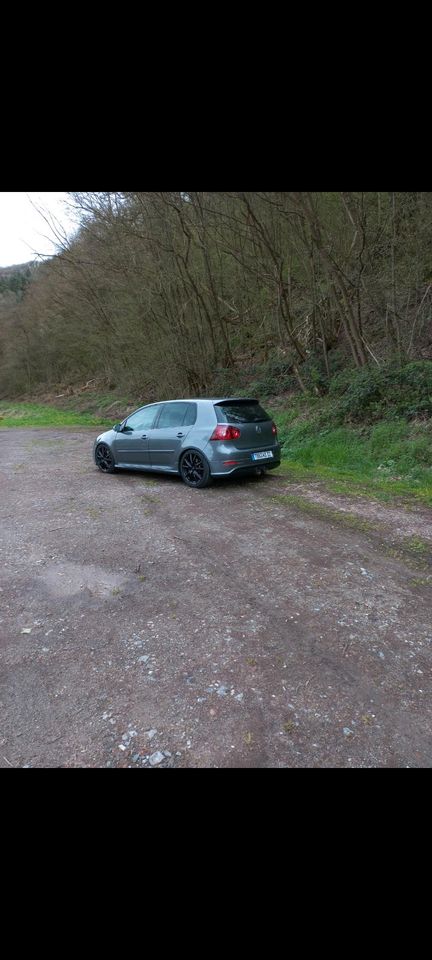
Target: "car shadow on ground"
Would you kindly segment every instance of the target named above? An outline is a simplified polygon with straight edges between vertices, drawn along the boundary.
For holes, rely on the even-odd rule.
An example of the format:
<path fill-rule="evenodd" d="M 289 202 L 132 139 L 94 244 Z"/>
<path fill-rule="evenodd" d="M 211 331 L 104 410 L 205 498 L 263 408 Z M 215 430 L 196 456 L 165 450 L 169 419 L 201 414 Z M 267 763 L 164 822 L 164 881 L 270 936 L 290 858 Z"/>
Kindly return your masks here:
<path fill-rule="evenodd" d="M 122 476 L 132 479 L 140 478 L 144 485 L 150 486 L 158 484 L 166 484 L 168 489 L 170 484 L 175 484 L 183 486 L 184 484 L 179 474 L 144 471 L 122 468 L 115 471 L 111 476 L 119 477 Z M 226 489 L 243 487 L 247 485 L 257 485 L 266 484 L 277 479 L 277 475 L 273 476 L 270 472 L 262 476 L 257 476 L 252 473 L 248 475 L 235 475 L 224 477 L 217 477 L 213 478 L 210 485 L 203 490 L 211 487 L 217 489 Z M 101 473 L 96 467 L 96 473 Z M 103 474 L 104 478 L 109 475 Z"/>

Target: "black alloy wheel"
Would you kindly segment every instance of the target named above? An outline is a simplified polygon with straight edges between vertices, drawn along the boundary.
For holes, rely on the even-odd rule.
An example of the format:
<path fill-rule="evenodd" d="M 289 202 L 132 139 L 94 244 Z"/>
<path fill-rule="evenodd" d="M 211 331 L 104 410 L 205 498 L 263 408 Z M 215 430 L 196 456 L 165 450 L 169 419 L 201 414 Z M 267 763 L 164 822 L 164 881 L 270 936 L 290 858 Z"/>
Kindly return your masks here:
<path fill-rule="evenodd" d="M 211 482 L 210 470 L 207 462 L 196 450 L 190 450 L 185 453 L 182 458 L 180 464 L 180 473 L 183 480 L 187 485 L 196 488 L 202 488 L 208 486 Z"/>
<path fill-rule="evenodd" d="M 101 443 L 97 447 L 95 453 L 95 461 L 97 466 L 102 472 L 109 473 L 113 473 L 115 469 L 114 459 L 110 449 L 106 444 Z"/>

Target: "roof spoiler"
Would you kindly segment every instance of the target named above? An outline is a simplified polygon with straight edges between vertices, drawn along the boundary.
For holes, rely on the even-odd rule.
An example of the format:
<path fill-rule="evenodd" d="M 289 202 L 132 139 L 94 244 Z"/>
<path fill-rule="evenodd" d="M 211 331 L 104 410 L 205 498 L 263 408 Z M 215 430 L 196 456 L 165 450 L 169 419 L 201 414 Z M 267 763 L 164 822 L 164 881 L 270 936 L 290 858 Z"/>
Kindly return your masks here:
<path fill-rule="evenodd" d="M 215 404 L 218 405 L 225 403 L 258 403 L 257 398 L 245 397 L 227 397 L 225 398 L 221 398 L 215 401 Z"/>

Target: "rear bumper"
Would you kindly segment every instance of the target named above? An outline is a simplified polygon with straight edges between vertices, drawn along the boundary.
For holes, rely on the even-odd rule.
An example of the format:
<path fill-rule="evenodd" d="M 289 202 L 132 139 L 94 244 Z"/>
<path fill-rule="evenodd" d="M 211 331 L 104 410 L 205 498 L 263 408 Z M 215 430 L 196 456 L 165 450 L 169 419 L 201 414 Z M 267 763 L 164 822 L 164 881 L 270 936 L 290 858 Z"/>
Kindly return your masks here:
<path fill-rule="evenodd" d="M 208 460 L 212 476 L 225 476 L 240 473 L 254 473 L 258 470 L 266 470 L 273 469 L 280 465 L 281 457 L 281 448 L 279 443 L 258 448 L 241 449 L 237 448 L 234 443 L 226 443 L 214 444 L 209 442 L 204 451 Z M 272 451 L 272 458 L 255 460 L 251 459 L 254 453 Z"/>
<path fill-rule="evenodd" d="M 257 471 L 274 469 L 280 465 L 281 459 L 275 457 L 271 460 L 266 460 L 254 462 L 250 460 L 236 465 L 226 465 L 214 462 L 211 463 L 211 477 L 219 477 L 233 475 L 247 475 L 256 474 Z"/>

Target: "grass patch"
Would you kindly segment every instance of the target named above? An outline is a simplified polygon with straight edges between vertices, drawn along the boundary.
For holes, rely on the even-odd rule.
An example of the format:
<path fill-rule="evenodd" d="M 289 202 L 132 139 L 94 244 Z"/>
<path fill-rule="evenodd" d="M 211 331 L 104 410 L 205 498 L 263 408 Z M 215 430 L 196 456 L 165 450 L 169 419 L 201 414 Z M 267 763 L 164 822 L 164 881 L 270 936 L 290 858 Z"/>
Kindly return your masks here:
<path fill-rule="evenodd" d="M 88 508 L 86 512 L 88 516 L 92 519 L 99 519 L 101 515 L 101 510 L 97 508 Z"/>
<path fill-rule="evenodd" d="M 395 498 L 415 499 L 432 506 L 432 420 L 410 421 L 404 418 L 385 420 L 362 426 L 331 424 L 332 410 L 331 400 L 327 398 L 318 402 L 297 402 L 291 411 L 276 411 L 272 414 L 278 427 L 283 457 L 281 472 L 299 480 L 325 479 L 330 491 L 377 499 L 388 503 Z"/>
<path fill-rule="evenodd" d="M 411 551 L 419 555 L 424 554 L 430 553 L 431 547 L 429 542 L 419 537 L 412 536 L 405 539 L 404 543 L 408 546 Z"/>
<path fill-rule="evenodd" d="M 25 402 L 13 403 L 0 402 L 0 427 L 52 427 L 75 426 L 112 426 L 113 420 L 100 417 L 90 413 L 59 409 L 47 404 L 41 404 Z"/>
<path fill-rule="evenodd" d="M 432 485 L 429 479 L 422 485 L 412 483 L 409 478 L 398 480 L 376 476 L 366 476 L 360 471 L 339 470 L 337 466 L 325 467 L 318 464 L 308 469 L 302 464 L 284 458 L 276 475 L 282 476 L 289 482 L 303 482 L 324 481 L 326 489 L 330 492 L 343 495 L 375 500 L 390 505 L 396 501 L 403 500 L 406 507 L 417 502 L 432 506 Z"/>

